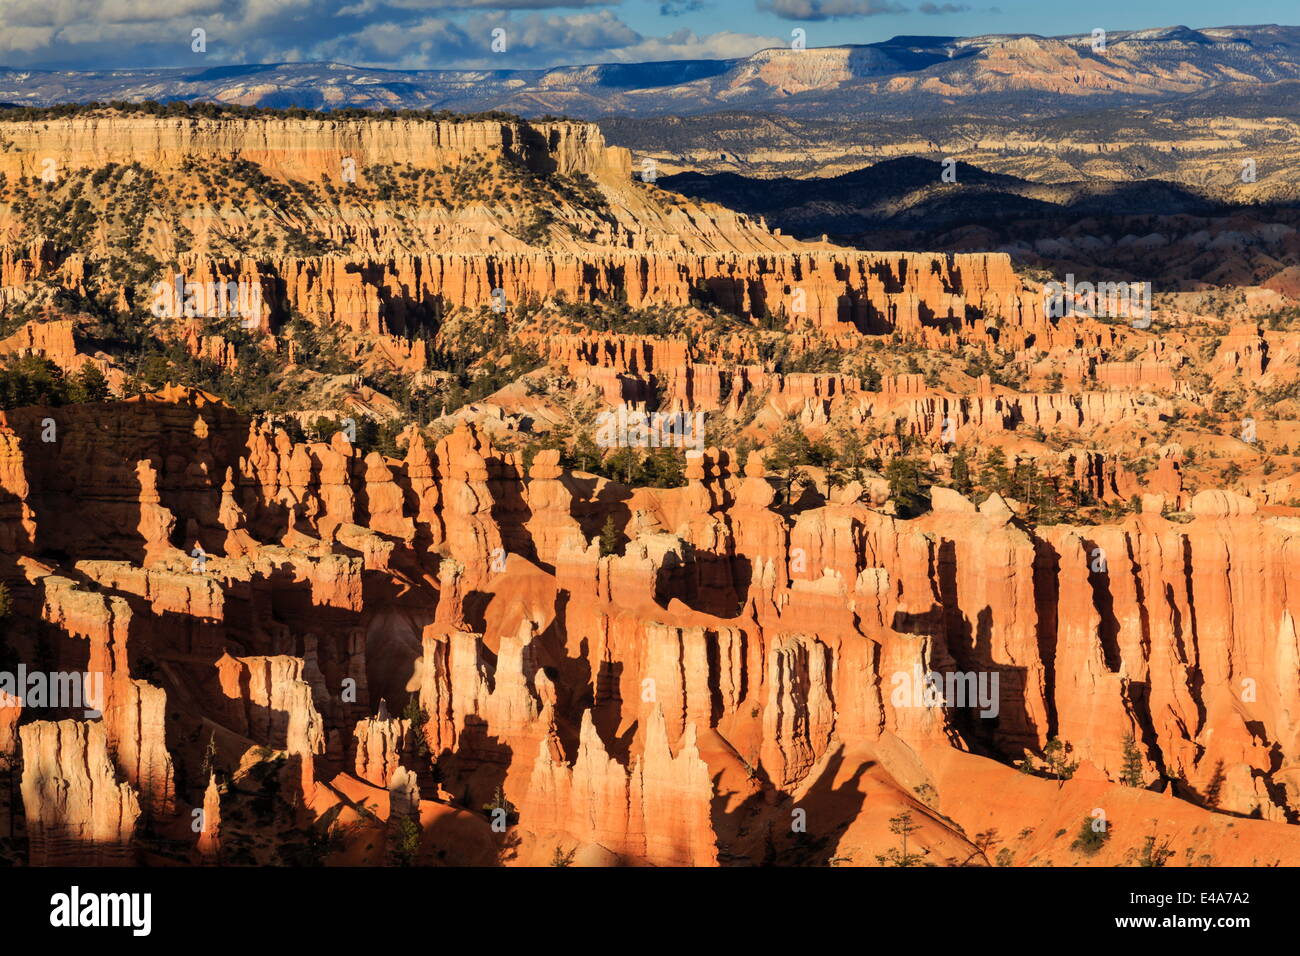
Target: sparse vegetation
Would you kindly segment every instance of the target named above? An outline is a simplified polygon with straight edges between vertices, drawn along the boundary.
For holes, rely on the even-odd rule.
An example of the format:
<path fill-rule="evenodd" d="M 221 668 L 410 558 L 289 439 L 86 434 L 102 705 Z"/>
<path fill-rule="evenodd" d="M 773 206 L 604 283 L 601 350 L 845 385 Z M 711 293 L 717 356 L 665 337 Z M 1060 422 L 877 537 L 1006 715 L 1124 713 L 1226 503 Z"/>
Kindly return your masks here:
<path fill-rule="evenodd" d="M 1096 855 L 1111 837 L 1108 823 L 1104 819 L 1099 819 L 1089 816 L 1082 821 L 1078 834 L 1071 845 L 1071 850 L 1089 856 Z"/>

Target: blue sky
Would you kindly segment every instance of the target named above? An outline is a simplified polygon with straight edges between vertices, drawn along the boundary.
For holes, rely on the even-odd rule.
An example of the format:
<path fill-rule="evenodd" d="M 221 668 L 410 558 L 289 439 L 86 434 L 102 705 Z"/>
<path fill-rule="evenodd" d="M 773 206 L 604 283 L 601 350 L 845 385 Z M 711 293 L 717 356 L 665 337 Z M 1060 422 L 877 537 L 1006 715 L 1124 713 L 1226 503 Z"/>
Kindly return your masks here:
<path fill-rule="evenodd" d="M 101 69 L 153 66 L 212 66 L 234 63 L 330 60 L 359 65 L 400 68 L 532 68 L 566 64 L 744 56 L 764 47 L 788 44 L 792 28 L 804 28 L 809 46 L 875 42 L 898 34 L 971 35 L 986 33 L 1086 34 L 1096 27 L 1117 30 L 1182 24 L 1193 27 L 1267 23 L 1300 23 L 1300 9 L 1294 0 L 1240 0 L 1231 4 L 1199 0 L 1092 0 L 1086 3 L 1036 0 L 622 0 L 613 4 L 604 0 L 495 0 L 133 0 L 0 0 L 0 65 L 15 67 Z M 194 53 L 190 39 L 195 29 L 206 30 L 207 50 Z M 491 51 L 493 30 L 505 30 L 505 52 Z"/>

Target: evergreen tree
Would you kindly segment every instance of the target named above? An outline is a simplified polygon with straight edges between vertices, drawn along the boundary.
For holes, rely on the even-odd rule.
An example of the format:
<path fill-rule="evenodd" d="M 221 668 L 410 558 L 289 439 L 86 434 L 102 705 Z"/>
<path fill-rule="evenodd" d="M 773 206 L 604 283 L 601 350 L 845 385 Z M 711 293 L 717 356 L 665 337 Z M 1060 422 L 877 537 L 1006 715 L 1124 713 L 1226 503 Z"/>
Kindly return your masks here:
<path fill-rule="evenodd" d="M 394 849 L 394 862 L 397 866 L 406 867 L 415 865 L 421 843 L 422 833 L 418 824 L 412 819 L 408 817 L 400 820 L 397 827 L 396 842 Z"/>
<path fill-rule="evenodd" d="M 835 435 L 838 445 L 829 456 L 833 462 L 829 475 L 830 484 L 838 486 L 854 481 L 860 482 L 864 480 L 868 462 L 867 447 L 860 433 L 855 429 L 843 428 Z"/>
<path fill-rule="evenodd" d="M 426 760 L 430 755 L 425 729 L 429 718 L 428 711 L 421 705 L 418 697 L 413 694 L 409 696 L 403 712 L 403 719 L 409 723 L 409 732 L 416 756 Z"/>
<path fill-rule="evenodd" d="M 921 865 L 924 854 L 909 852 L 908 837 L 920 828 L 913 821 L 910 809 L 890 819 L 890 831 L 900 837 L 900 847 L 891 848 L 883 854 L 878 854 L 876 859 L 882 866 L 909 867 Z"/>
<path fill-rule="evenodd" d="M 110 391 L 106 377 L 95 363 L 87 361 L 72 379 L 70 387 L 70 399 L 75 402 L 102 402 L 110 397 Z"/>
<path fill-rule="evenodd" d="M 1077 769 L 1079 761 L 1069 761 L 1069 754 L 1072 749 L 1069 744 L 1062 741 L 1057 737 L 1052 737 L 1044 747 L 1043 754 L 1047 771 L 1061 782 L 1071 778 Z"/>
<path fill-rule="evenodd" d="M 1136 745 L 1133 733 L 1127 733 L 1124 739 L 1123 746 L 1123 762 L 1120 779 L 1125 786 L 1141 788 L 1145 786 L 1142 756 Z"/>
<path fill-rule="evenodd" d="M 792 499 L 793 488 L 803 475 L 799 466 L 808 463 L 812 454 L 811 444 L 806 433 L 794 421 L 787 423 L 777 435 L 764 459 L 767 470 L 781 479 L 780 502 L 788 504 Z"/>
<path fill-rule="evenodd" d="M 1031 522 L 1042 524 L 1053 524 L 1059 522 L 1062 512 L 1058 491 L 1055 480 L 1040 473 L 1035 458 L 1017 459 L 1013 470 L 1011 481 L 1014 497 L 1028 506 L 1028 517 Z"/>
<path fill-rule="evenodd" d="M 630 448 L 621 448 L 607 459 L 604 463 L 605 475 L 611 479 L 625 485 L 634 485 L 641 474 L 642 468 L 640 458 L 636 451 Z"/>
<path fill-rule="evenodd" d="M 970 497 L 974 492 L 974 483 L 972 479 L 969 457 L 966 449 L 962 447 L 952 457 L 950 469 L 950 484 L 952 488 L 965 496 Z"/>
<path fill-rule="evenodd" d="M 554 849 L 553 856 L 550 865 L 554 867 L 568 867 L 572 866 L 576 855 L 576 847 L 564 852 L 557 845 Z"/>
<path fill-rule="evenodd" d="M 588 432 L 583 431 L 576 440 L 568 464 L 571 469 L 595 474 L 599 472 L 602 462 L 601 450 Z"/>
<path fill-rule="evenodd" d="M 981 466 L 978 483 L 982 490 L 987 494 L 995 493 L 1005 496 L 1010 496 L 1011 475 L 1006 463 L 1005 454 L 999 449 L 995 448 L 987 456 Z"/>
<path fill-rule="evenodd" d="M 788 473 L 798 466 L 811 463 L 812 455 L 812 444 L 804 430 L 792 421 L 786 423 L 776 437 L 765 459 L 766 466 L 775 472 Z"/>
<path fill-rule="evenodd" d="M 10 363 L 6 368 L 0 369 L 0 408 L 11 408 L 32 405 L 56 407 L 67 403 L 69 396 L 68 384 L 61 369 L 47 358 L 36 355 L 26 355 Z"/>
<path fill-rule="evenodd" d="M 215 730 L 211 734 L 201 762 L 200 773 L 200 781 L 202 785 L 206 787 L 208 781 L 216 767 L 215 763 L 217 755 L 217 751 L 215 743 Z"/>
<path fill-rule="evenodd" d="M 600 556 L 608 556 L 617 554 L 618 546 L 621 536 L 615 524 L 613 516 L 609 515 L 606 519 L 600 533 Z"/>
<path fill-rule="evenodd" d="M 652 451 L 641 464 L 641 470 L 644 483 L 657 488 L 673 488 L 686 485 L 684 457 L 679 450 L 671 448 L 660 448 Z"/>
<path fill-rule="evenodd" d="M 378 422 L 369 415 L 362 415 L 354 421 L 356 439 L 354 446 L 360 453 L 365 454 L 376 448 L 380 438 L 380 427 Z"/>
<path fill-rule="evenodd" d="M 885 475 L 889 483 L 890 493 L 899 516 L 906 518 L 914 517 L 928 510 L 930 504 L 928 494 L 930 482 L 923 465 L 917 460 L 904 457 L 896 457 L 890 460 L 886 468 Z"/>

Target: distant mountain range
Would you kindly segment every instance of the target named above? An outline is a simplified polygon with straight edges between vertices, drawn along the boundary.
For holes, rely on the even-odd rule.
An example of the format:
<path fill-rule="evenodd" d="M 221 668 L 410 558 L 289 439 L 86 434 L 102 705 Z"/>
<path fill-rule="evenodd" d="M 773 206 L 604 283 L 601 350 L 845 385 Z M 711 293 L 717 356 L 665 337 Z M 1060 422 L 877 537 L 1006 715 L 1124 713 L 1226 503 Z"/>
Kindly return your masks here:
<path fill-rule="evenodd" d="M 800 238 L 827 236 L 833 241 L 862 248 L 963 252 L 993 250 L 1009 253 L 1020 267 L 1045 269 L 1053 274 L 1098 274 L 1117 279 L 1158 280 L 1163 289 L 1196 289 L 1208 284 L 1265 285 L 1293 295 L 1300 286 L 1300 271 L 1290 264 L 1300 260 L 1300 201 L 1265 203 L 1242 201 L 1229 191 L 1156 180 L 1040 183 L 958 162 L 953 183 L 943 181 L 943 164 L 918 158 L 899 158 L 830 178 L 752 178 L 732 173 L 704 174 L 690 172 L 661 178 L 658 183 L 693 200 L 715 202 L 766 221 L 768 225 Z"/>
<path fill-rule="evenodd" d="M 0 102 L 32 106 L 100 100 L 214 101 L 258 106 L 327 109 L 344 107 L 449 109 L 459 111 L 506 110 L 528 116 L 562 114 L 574 117 L 690 115 L 730 110 L 779 113 L 799 117 L 852 120 L 869 107 L 873 116 L 960 112 L 969 116 L 1015 109 L 1023 114 L 1041 115 L 1131 103 L 1148 104 L 1231 85 L 1266 93 L 1270 84 L 1300 78 L 1300 27 L 1271 25 L 1191 29 L 1184 27 L 1110 33 L 1101 49 L 1092 36 L 996 35 L 966 38 L 901 36 L 881 43 L 796 50 L 771 48 L 741 59 L 568 66 L 539 70 L 383 70 L 327 62 L 85 72 L 0 69 Z"/>
<path fill-rule="evenodd" d="M 997 228 L 1039 219 L 1057 222 L 1109 216 L 1121 211 L 1125 216 L 1202 215 L 1219 208 L 1216 198 L 1178 184 L 1159 181 L 1036 183 L 1014 176 L 990 172 L 962 162 L 954 167 L 955 183 L 944 182 L 942 164 L 918 158 L 899 158 L 834 177 L 757 179 L 731 173 L 705 174 L 690 172 L 662 178 L 658 184 L 694 199 L 702 199 L 766 219 L 769 225 L 801 238 L 814 238 L 824 233 L 840 239 L 868 232 L 914 230 L 930 235 L 963 226 Z"/>

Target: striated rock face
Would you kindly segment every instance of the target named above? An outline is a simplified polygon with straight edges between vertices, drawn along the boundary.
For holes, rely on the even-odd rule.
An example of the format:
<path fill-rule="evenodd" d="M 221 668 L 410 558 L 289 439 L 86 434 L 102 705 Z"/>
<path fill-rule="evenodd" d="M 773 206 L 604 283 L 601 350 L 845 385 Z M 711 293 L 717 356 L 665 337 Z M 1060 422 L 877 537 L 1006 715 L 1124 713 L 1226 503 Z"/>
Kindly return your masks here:
<path fill-rule="evenodd" d="M 409 746 L 410 721 L 390 718 L 376 717 L 358 722 L 355 733 L 355 770 L 356 776 L 377 786 L 386 787 L 400 767 L 403 754 Z"/>
<path fill-rule="evenodd" d="M 0 480 L 17 505 L 0 513 L 13 552 L 14 650 L 31 665 L 104 674 L 100 719 L 24 703 L 17 752 L 34 863 L 126 861 L 138 816 L 156 828 L 185 827 L 198 806 L 210 826 L 194 839 L 198 860 L 229 862 L 246 850 L 239 823 L 267 810 L 221 806 L 221 775 L 262 767 L 280 786 L 267 832 L 327 824 L 369 799 L 421 824 L 421 854 L 461 852 L 426 816 L 485 813 L 514 862 L 685 865 L 874 859 L 902 809 L 924 817 L 924 843 L 937 862 L 959 862 L 976 849 L 948 821 L 967 803 L 998 816 L 1018 800 L 1042 833 L 1064 828 L 1039 789 L 1053 738 L 1068 744 L 1086 797 L 1132 834 L 1150 818 L 1143 784 L 1167 789 L 1182 834 L 1211 842 L 1217 863 L 1300 859 L 1293 827 L 1300 805 L 1286 762 L 1300 744 L 1295 554 L 1300 526 L 1231 491 L 1191 492 L 1178 522 L 1163 516 L 1158 495 L 1105 525 L 1030 524 L 999 494 L 977 503 L 948 488 L 933 491 L 930 512 L 908 520 L 858 482 L 784 501 L 759 457 L 711 447 L 686 456 L 679 488 L 629 488 L 562 468 L 557 452 L 539 451 L 529 467 L 469 424 L 431 444 L 411 431 L 404 459 L 360 454 L 343 439 L 301 444 L 194 391 L 172 390 L 158 397 L 57 409 L 64 446 L 39 441 L 39 410 L 5 412 Z M 786 393 L 848 395 L 845 383 L 787 377 Z M 1035 847 L 1038 858 L 1070 863 L 1068 842 Z M 915 400 L 905 379 L 869 399 Z M 624 349 L 619 361 L 661 362 L 654 349 Z M 612 548 L 596 540 L 609 518 L 620 537 Z"/>
<path fill-rule="evenodd" d="M 1226 305 L 1210 294 L 1169 292 L 1155 327 L 1048 313 L 1039 283 L 1015 273 L 1009 254 L 865 251 L 797 241 L 748 216 L 675 197 L 633 177 L 628 152 L 606 146 L 596 126 L 568 121 L 125 117 L 103 110 L 34 123 L 0 121 L 0 356 L 31 369 L 42 354 L 71 377 L 67 402 L 0 410 L 0 576 L 10 596 L 4 652 L 46 678 L 85 674 L 94 696 L 74 701 L 1 686 L 0 781 L 20 782 L 32 863 L 130 861 L 136 821 L 150 834 L 143 863 L 176 862 L 154 848 L 182 841 L 196 862 L 236 865 L 418 863 L 647 865 L 868 864 L 893 843 L 892 819 L 911 813 L 928 863 L 990 862 L 981 831 L 1019 834 L 1015 863 L 1119 863 L 1166 820 L 1191 858 L 1235 864 L 1300 861 L 1298 571 L 1300 493 L 1290 409 L 1300 344 L 1288 314 L 1219 322 Z M 294 409 L 250 417 L 197 387 L 148 389 L 159 356 L 132 367 L 103 351 L 108 308 L 197 361 L 178 371 L 257 406 Z M 224 316 L 186 314 L 189 289 L 230 283 L 265 304 L 237 333 Z M 636 425 L 602 434 L 602 412 L 690 421 L 689 442 L 658 443 Z M 1102 806 L 1120 836 L 1095 859 L 1071 849 L 1080 816 Z M 759 65 L 791 89 L 815 89 L 823 60 L 764 56 Z M 22 817 L 0 797 L 0 854 L 23 853 Z M 122 285 L 122 249 L 160 272 Z M 41 183 L 39 158 L 59 156 L 60 179 Z M 29 228 L 58 215 L 58 243 Z M 344 410 L 366 428 L 317 424 Z M 127 399 L 104 398 L 90 363 Z"/>
<path fill-rule="evenodd" d="M 663 712 L 657 708 L 647 728 L 645 752 L 628 770 L 608 755 L 589 717 L 584 715 L 576 762 L 571 767 L 555 759 L 553 741 L 541 743 L 522 812 L 528 826 L 563 834 L 565 838 L 599 845 L 623 857 L 666 866 L 714 865 L 717 859 L 710 819 L 711 788 L 708 769 L 696 746 L 694 726 L 688 731 L 676 756 L 670 751 Z"/>
<path fill-rule="evenodd" d="M 49 359 L 66 372 L 77 370 L 87 360 L 82 356 L 78 355 L 73 333 L 73 322 L 69 320 L 27 323 L 7 338 L 0 339 L 0 355 L 40 355 Z"/>
<path fill-rule="evenodd" d="M 236 658 L 225 655 L 215 663 L 223 701 L 222 714 L 226 726 L 243 735 L 275 750 L 282 750 L 297 759 L 301 767 L 302 796 L 310 801 L 315 789 L 314 757 L 325 750 L 324 724 L 314 705 L 311 686 L 303 678 L 304 662 L 300 659 L 283 656 Z"/>
<path fill-rule="evenodd" d="M 30 864 L 37 866 L 119 866 L 133 862 L 132 840 L 141 810 L 136 793 L 128 783 L 118 781 L 108 754 L 108 739 L 101 722 L 63 721 L 38 721 L 20 728 L 23 759 L 22 793 L 30 850 Z"/>
<path fill-rule="evenodd" d="M 18 735 L 18 723 L 22 715 L 22 700 L 18 697 L 3 691 L 0 695 L 0 760 L 9 765 L 17 755 Z"/>
<path fill-rule="evenodd" d="M 454 162 L 478 153 L 512 151 L 530 168 L 555 163 L 562 173 L 631 174 L 630 156 L 625 149 L 607 147 L 594 124 L 565 122 L 528 124 L 521 121 L 413 121 L 258 119 L 191 119 L 170 117 L 120 116 L 68 118 L 52 122 L 5 122 L 5 134 L 13 148 L 6 151 L 0 170 L 11 176 L 39 176 L 42 168 L 32 154 L 48 149 L 70 168 L 143 161 L 150 165 L 177 166 L 188 157 L 240 156 L 290 178 L 315 180 L 324 174 L 342 181 L 342 159 L 352 158 L 358 167 L 419 162 L 434 152 Z"/>
<path fill-rule="evenodd" d="M 422 316 L 444 309 L 475 309 L 494 305 L 494 290 L 503 290 L 509 302 L 521 298 L 582 302 L 618 298 L 634 308 L 685 306 L 700 298 L 726 311 L 752 319 L 779 312 L 807 319 L 816 329 L 831 333 L 892 332 L 938 342 L 942 328 L 984 329 L 983 316 L 1004 315 L 1017 335 L 1044 337 L 1056 331 L 1041 314 L 1041 296 L 1026 288 L 1013 271 L 1009 256 L 999 253 L 956 254 L 855 252 L 804 248 L 742 224 L 727 223 L 727 244 L 747 247 L 738 252 L 702 254 L 679 248 L 680 238 L 634 236 L 628 250 L 538 251 L 523 249 L 485 253 L 464 238 L 465 251 L 433 251 L 382 262 L 366 259 L 287 259 L 231 265 L 203 258 L 186 269 L 193 282 L 243 281 L 265 289 L 284 289 L 284 307 L 322 325 L 334 324 L 370 335 L 410 335 Z M 669 236 L 692 224 L 662 223 Z"/>
<path fill-rule="evenodd" d="M 28 233 L 13 204 L 0 204 L 0 300 L 38 295 L 40 279 L 176 316 L 185 313 L 185 289 L 231 284 L 257 290 L 264 307 L 248 320 L 258 333 L 276 333 L 291 316 L 361 334 L 365 350 L 404 371 L 420 371 L 431 356 L 420 333 L 433 330 L 450 311 L 526 301 L 582 303 L 618 299 L 635 308 L 683 307 L 701 302 L 754 321 L 780 315 L 788 328 L 839 334 L 890 332 L 938 344 L 958 329 L 985 344 L 995 341 L 995 317 L 1023 347 L 1109 334 L 1105 328 L 1062 329 L 1042 317 L 1041 297 L 1022 282 L 1004 253 L 858 252 L 798 241 L 718 205 L 691 202 L 634 179 L 629 151 L 607 145 L 595 124 L 568 122 L 149 117 L 106 113 L 33 122 L 1 122 L 0 174 L 12 182 L 40 179 L 48 157 L 59 157 L 58 188 L 90 171 L 137 165 L 178 191 L 174 201 L 187 203 L 184 234 L 172 227 L 170 202 L 147 210 L 145 226 L 129 239 L 167 267 L 142 287 L 123 287 L 103 268 L 111 237 L 96 234 L 83 249 L 62 248 Z M 253 215 L 247 194 L 213 192 L 193 174 L 202 166 L 259 170 L 261 181 L 312 189 L 312 199 L 281 224 Z M 440 194 L 392 192 L 391 175 L 409 170 L 459 172 L 498 179 L 504 189 L 467 196 L 462 185 Z M 45 350 L 66 368 L 80 363 L 69 332 L 35 325 L 0 343 L 0 351 Z M 228 368 L 239 365 L 234 348 L 198 318 L 178 331 L 191 353 Z M 555 185 L 552 194 L 514 190 L 524 174 Z M 537 237 L 527 225 L 541 209 L 557 224 Z M 253 237 L 269 226 L 283 241 L 264 249 Z M 331 253 L 313 254 L 300 239 L 308 229 Z M 268 338 L 262 342 L 293 361 L 295 345 Z M 119 199 L 90 190 L 107 212 Z"/>
<path fill-rule="evenodd" d="M 763 734 L 766 750 L 764 764 L 773 768 L 774 780 L 783 788 L 803 779 L 825 751 L 833 724 L 833 706 L 827 693 L 833 682 L 829 680 L 827 648 L 818 641 L 800 636 L 790 636 L 775 642 L 769 652 L 766 671 L 769 676 L 769 698 L 765 709 Z"/>
<path fill-rule="evenodd" d="M 43 597 L 42 618 L 74 640 L 84 639 L 89 645 L 81 701 L 84 713 L 102 712 L 102 725 L 117 771 L 136 788 L 145 816 L 168 817 L 174 811 L 174 787 L 172 759 L 167 747 L 165 726 L 166 692 L 148 681 L 131 678 L 128 646 L 133 628 L 134 614 L 125 599 L 80 589 L 72 580 L 53 575 L 39 578 L 36 583 Z"/>

